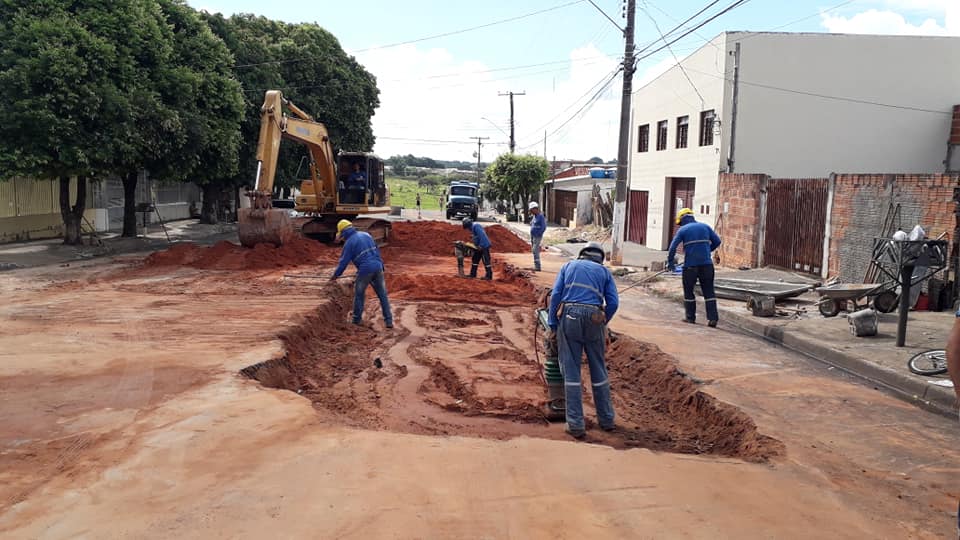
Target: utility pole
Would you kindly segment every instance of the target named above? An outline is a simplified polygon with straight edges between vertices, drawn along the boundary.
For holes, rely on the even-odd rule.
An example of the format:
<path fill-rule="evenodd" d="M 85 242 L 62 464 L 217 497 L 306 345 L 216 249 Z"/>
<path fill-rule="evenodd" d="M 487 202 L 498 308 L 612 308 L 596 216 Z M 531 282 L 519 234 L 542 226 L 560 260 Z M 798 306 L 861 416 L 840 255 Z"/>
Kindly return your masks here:
<path fill-rule="evenodd" d="M 499 93 L 499 96 L 509 96 L 510 106 L 510 140 L 509 144 L 510 154 L 514 153 L 515 147 L 515 133 L 514 110 L 514 96 L 521 96 L 525 95 L 525 92 L 516 93 L 511 91 L 506 93 Z"/>
<path fill-rule="evenodd" d="M 480 163 L 481 165 L 481 151 L 482 141 L 490 138 L 488 137 L 483 137 L 475 136 L 470 138 L 477 140 L 478 148 L 476 153 L 477 161 L 477 181 L 479 185 L 481 178 Z"/>
<path fill-rule="evenodd" d="M 635 70 L 634 59 L 634 36 L 635 0 L 626 0 L 626 14 L 627 23 L 623 32 L 625 39 L 625 51 L 623 65 L 623 82 L 616 187 L 613 215 L 611 264 L 622 265 L 627 193 L 628 187 L 628 171 L 631 97 L 632 91 L 632 78 Z"/>

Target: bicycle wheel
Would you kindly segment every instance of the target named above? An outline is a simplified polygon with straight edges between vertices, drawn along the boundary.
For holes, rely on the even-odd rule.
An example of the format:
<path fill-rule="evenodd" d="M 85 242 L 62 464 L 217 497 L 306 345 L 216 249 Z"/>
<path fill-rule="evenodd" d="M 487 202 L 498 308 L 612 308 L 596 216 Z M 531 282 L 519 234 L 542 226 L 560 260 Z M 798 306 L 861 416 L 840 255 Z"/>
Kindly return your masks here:
<path fill-rule="evenodd" d="M 928 376 L 942 374 L 947 372 L 946 351 L 942 349 L 934 349 L 915 354 L 908 361 L 908 367 L 911 372 L 920 375 Z"/>

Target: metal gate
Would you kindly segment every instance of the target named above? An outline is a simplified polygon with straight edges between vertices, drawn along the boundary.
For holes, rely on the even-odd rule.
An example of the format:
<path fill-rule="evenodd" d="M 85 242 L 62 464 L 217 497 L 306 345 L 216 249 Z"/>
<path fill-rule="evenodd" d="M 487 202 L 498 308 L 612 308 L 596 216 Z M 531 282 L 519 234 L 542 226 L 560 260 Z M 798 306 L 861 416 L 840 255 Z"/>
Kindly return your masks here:
<path fill-rule="evenodd" d="M 766 190 L 766 213 L 763 264 L 806 273 L 820 274 L 821 270 L 828 195 L 828 179 L 769 179 Z"/>
<path fill-rule="evenodd" d="M 649 198 L 649 191 L 630 191 L 628 203 L 628 217 L 627 240 L 633 242 L 646 245 L 646 238 Z"/>

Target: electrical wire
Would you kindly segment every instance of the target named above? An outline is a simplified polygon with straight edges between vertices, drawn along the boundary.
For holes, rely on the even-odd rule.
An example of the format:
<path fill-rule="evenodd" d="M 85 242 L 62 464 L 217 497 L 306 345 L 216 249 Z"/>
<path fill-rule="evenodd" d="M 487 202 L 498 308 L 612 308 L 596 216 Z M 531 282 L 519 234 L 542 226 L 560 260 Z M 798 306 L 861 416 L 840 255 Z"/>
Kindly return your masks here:
<path fill-rule="evenodd" d="M 349 54 L 354 54 L 396 47 L 451 36 L 486 28 L 498 25 L 516 21 L 583 3 L 586 0 L 575 0 L 569 2 L 533 12 L 471 27 L 461 29 L 428 36 L 385 45 L 372 47 L 350 51 Z M 294 63 L 318 58 L 320 56 L 314 55 L 290 59 L 234 65 L 234 69 L 238 69 L 273 64 L 279 64 Z"/>
<path fill-rule="evenodd" d="M 475 145 L 476 141 L 440 140 L 442 139 L 431 139 L 409 138 L 399 137 L 379 136 L 378 134 L 377 139 L 399 141 L 416 142 L 438 144 L 462 144 Z M 509 143 L 501 142 L 485 142 L 484 145 L 506 145 Z"/>
<path fill-rule="evenodd" d="M 598 87 L 603 84 L 604 84 L 608 77 L 617 75 L 616 74 L 623 68 L 619 65 L 615 70 L 602 76 L 597 82 L 578 97 L 559 113 L 535 130 L 532 131 L 530 135 L 521 138 L 523 139 L 527 139 L 544 130 L 552 123 L 559 118 L 565 113 L 571 109 L 581 100 L 585 98 Z"/>
<path fill-rule="evenodd" d="M 714 0 L 696 13 L 677 25 L 665 34 L 661 34 L 661 40 L 656 40 L 647 45 L 643 49 L 637 50 L 637 54 L 641 54 L 660 41 L 665 40 L 667 36 L 671 35 L 692 20 L 700 15 L 719 2 L 719 0 Z"/>
<path fill-rule="evenodd" d="M 702 111 L 705 102 L 704 98 L 692 80 L 672 48 L 668 45 L 668 49 L 677 65 L 681 70 L 686 79 L 699 97 Z M 653 24 L 655 28 L 665 42 L 667 37 L 662 32 L 656 20 L 645 8 L 641 8 L 642 11 Z"/>
<path fill-rule="evenodd" d="M 639 62 L 661 51 L 706 25 L 714 20 L 738 7 L 747 3 L 751 0 L 737 0 L 724 9 L 696 25 L 682 34 L 678 37 L 664 43 L 664 45 L 656 49 L 634 59 L 634 65 Z"/>
<path fill-rule="evenodd" d="M 779 87 L 765 84 L 746 81 L 741 78 L 736 81 L 739 84 L 772 90 L 818 98 L 840 101 L 897 109 L 936 114 L 951 115 L 953 111 L 927 109 L 919 107 L 892 104 L 867 100 L 858 98 L 830 95 L 794 89 Z M 717 74 L 701 71 L 688 67 L 689 70 L 698 73 L 730 82 L 734 82 L 734 79 Z"/>

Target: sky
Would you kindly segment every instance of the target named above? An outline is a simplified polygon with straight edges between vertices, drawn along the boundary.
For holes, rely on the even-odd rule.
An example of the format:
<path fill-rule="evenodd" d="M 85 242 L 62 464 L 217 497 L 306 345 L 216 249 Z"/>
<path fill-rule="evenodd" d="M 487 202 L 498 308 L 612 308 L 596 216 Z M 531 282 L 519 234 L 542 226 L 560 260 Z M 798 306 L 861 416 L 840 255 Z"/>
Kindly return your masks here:
<path fill-rule="evenodd" d="M 561 159 L 616 158 L 619 129 L 621 77 L 614 75 L 623 56 L 623 1 L 615 0 L 573 0 L 488 0 L 481 2 L 442 0 L 365 0 L 361 3 L 293 0 L 187 0 L 192 7 L 222 14 L 251 13 L 289 22 L 315 22 L 336 36 L 344 49 L 376 76 L 381 103 L 372 121 L 377 142 L 374 151 L 382 157 L 410 154 L 448 160 L 475 161 L 478 148 L 475 137 L 485 137 L 479 152 L 485 162 L 508 150 L 510 113 L 507 92 L 524 93 L 514 96 L 516 151 Z M 659 53 L 640 62 L 633 83 L 636 90 L 723 31 L 778 31 L 960 36 L 960 0 L 750 0 Z M 642 47 L 661 38 L 658 29 L 667 31 L 711 3 L 707 0 L 637 1 L 636 43 Z M 731 4 L 734 0 L 720 0 L 696 20 L 701 20 Z"/>

